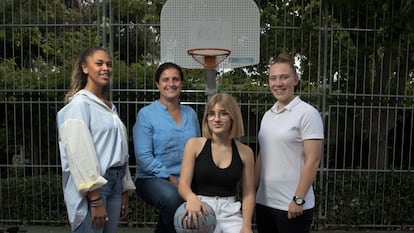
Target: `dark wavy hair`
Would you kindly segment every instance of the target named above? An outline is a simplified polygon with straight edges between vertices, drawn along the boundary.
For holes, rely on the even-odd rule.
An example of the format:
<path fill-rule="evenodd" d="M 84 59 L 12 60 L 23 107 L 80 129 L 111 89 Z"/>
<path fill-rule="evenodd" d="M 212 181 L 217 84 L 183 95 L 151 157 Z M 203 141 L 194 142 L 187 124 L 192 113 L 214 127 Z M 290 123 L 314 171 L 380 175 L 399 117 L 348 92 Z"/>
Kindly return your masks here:
<path fill-rule="evenodd" d="M 179 73 L 180 75 L 181 81 L 184 81 L 184 75 L 181 67 L 178 65 L 174 63 L 168 62 L 161 64 L 158 68 L 156 72 L 155 81 L 157 83 L 159 83 L 160 77 L 163 71 L 167 69 L 172 68 L 176 69 Z"/>

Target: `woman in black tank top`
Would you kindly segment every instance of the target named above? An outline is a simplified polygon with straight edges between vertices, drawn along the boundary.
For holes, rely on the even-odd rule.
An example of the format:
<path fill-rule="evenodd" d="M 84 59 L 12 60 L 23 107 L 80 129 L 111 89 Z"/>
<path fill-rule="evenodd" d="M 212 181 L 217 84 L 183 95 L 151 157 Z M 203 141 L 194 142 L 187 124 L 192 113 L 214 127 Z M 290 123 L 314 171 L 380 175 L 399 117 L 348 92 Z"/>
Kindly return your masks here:
<path fill-rule="evenodd" d="M 198 229 L 198 219 L 201 214 L 206 212 L 205 202 L 214 209 L 217 218 L 215 233 L 252 233 L 251 223 L 255 202 L 254 177 L 254 156 L 251 148 L 234 139 L 244 135 L 243 122 L 240 109 L 236 101 L 231 95 L 224 93 L 218 93 L 211 97 L 206 106 L 202 123 L 202 137 L 193 138 L 188 141 L 185 147 L 178 190 L 181 196 L 186 202 L 186 211 L 185 215 L 189 226 L 193 224 Z M 239 182 L 242 188 L 242 202 L 234 200 Z"/>

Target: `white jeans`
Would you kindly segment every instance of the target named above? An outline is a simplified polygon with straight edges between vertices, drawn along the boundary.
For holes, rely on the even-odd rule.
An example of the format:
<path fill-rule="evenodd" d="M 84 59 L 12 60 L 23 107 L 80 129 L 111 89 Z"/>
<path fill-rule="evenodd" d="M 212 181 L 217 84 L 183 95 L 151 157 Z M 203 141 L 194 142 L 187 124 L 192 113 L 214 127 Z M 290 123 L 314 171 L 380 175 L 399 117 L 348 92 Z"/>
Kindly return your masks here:
<path fill-rule="evenodd" d="M 241 202 L 235 200 L 235 196 L 229 197 L 213 197 L 203 196 L 199 195 L 198 198 L 209 205 L 214 209 L 216 216 L 216 227 L 214 233 L 239 233 L 242 226 L 243 220 L 241 212 Z"/>

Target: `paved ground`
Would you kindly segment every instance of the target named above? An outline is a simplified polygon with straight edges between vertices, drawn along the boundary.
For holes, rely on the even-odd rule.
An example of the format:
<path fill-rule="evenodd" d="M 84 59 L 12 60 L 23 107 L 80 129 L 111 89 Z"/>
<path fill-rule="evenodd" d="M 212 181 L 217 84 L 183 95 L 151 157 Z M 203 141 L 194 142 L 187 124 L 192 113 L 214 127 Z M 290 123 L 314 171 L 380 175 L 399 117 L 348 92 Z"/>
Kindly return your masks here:
<path fill-rule="evenodd" d="M 20 230 L 18 233 L 24 232 L 31 233 L 71 233 L 69 226 L 19 226 Z M 118 232 L 119 233 L 153 233 L 153 229 L 149 228 L 135 228 L 131 229 L 125 228 L 120 228 Z M 0 229 L 6 229 L 7 227 L 6 226 L 2 226 Z M 2 231 L 0 230 L 0 233 L 3 232 L 8 232 L 6 231 Z"/>
<path fill-rule="evenodd" d="M 22 232 L 33 233 L 70 233 L 70 231 L 69 226 L 57 226 L 59 227 L 53 226 L 20 226 L 21 231 L 18 233 Z M 342 230 L 333 230 L 332 229 L 328 230 L 312 231 L 312 233 L 414 233 L 414 228 L 410 231 L 389 231 L 367 230 L 348 230 L 350 231 Z M 153 229 L 151 228 L 120 228 L 118 232 L 119 233 L 153 233 Z M 0 226 L 0 229 L 7 229 L 6 228 L 8 227 L 4 226 Z M 0 230 L 0 231 L 0 233 L 3 232 Z"/>

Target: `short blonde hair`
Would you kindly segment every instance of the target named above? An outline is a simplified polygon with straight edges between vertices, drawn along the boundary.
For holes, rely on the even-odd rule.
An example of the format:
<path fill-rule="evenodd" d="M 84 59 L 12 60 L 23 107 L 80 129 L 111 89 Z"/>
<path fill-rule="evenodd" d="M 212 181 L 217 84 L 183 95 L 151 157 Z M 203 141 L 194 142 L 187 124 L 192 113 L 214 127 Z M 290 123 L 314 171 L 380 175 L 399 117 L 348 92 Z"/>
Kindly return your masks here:
<path fill-rule="evenodd" d="M 277 57 L 271 64 L 269 67 L 269 68 L 275 64 L 288 64 L 291 69 L 294 75 L 297 76 L 297 73 L 296 68 L 294 63 L 294 59 L 292 55 L 286 52 L 281 52 Z"/>
<path fill-rule="evenodd" d="M 202 125 L 202 133 L 203 137 L 209 138 L 213 137 L 211 131 L 208 125 L 207 113 L 217 104 L 220 104 L 229 114 L 232 121 L 232 124 L 230 132 L 230 136 L 233 138 L 244 136 L 244 129 L 243 120 L 239 106 L 236 100 L 230 94 L 224 93 L 217 93 L 210 98 L 206 105 L 203 118 Z"/>

